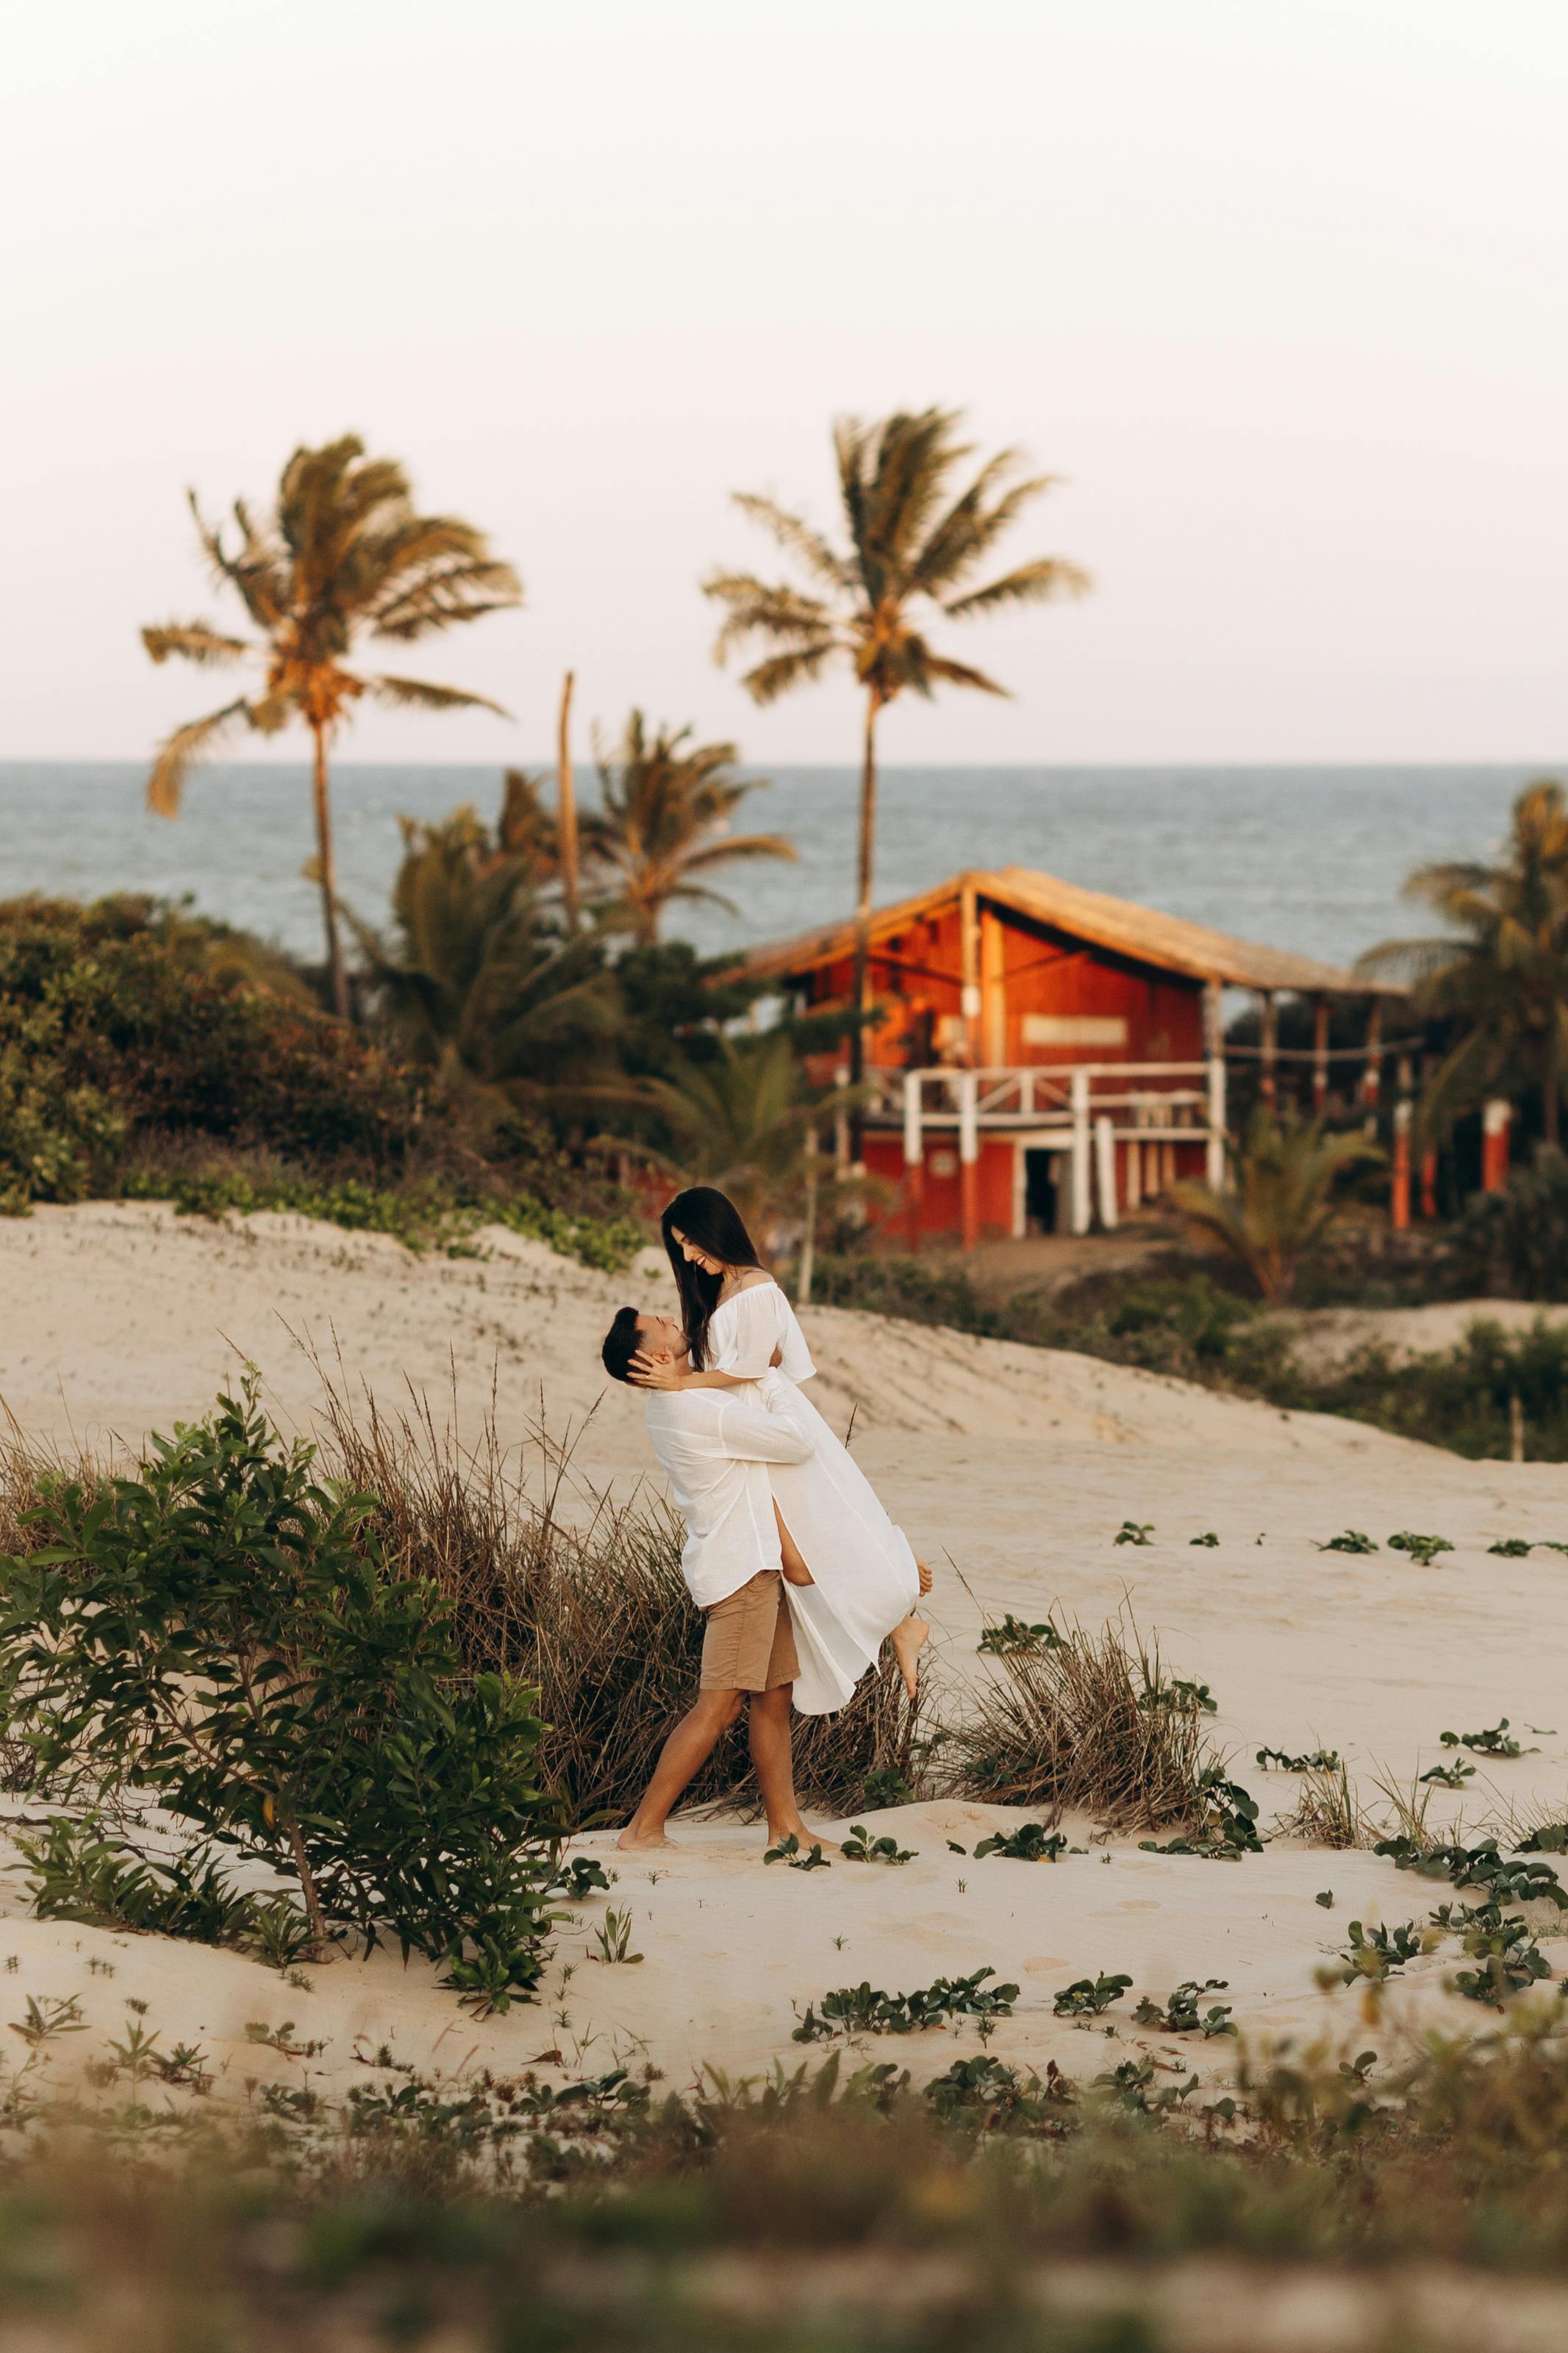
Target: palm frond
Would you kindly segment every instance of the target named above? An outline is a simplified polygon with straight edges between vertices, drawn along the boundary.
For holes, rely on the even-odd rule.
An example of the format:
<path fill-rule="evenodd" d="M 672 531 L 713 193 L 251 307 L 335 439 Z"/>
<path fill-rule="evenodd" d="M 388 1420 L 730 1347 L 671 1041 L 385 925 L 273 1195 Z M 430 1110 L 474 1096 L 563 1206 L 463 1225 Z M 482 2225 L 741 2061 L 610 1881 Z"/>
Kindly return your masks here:
<path fill-rule="evenodd" d="M 928 678 L 935 681 L 963 686 L 1003 697 L 1010 697 L 1011 690 L 973 667 L 927 652 L 922 665 Z"/>
<path fill-rule="evenodd" d="M 741 682 L 755 702 L 764 707 L 798 685 L 815 681 L 840 649 L 835 639 L 829 638 L 766 659 L 743 674 Z"/>
<path fill-rule="evenodd" d="M 1032 560 L 984 587 L 946 602 L 942 608 L 950 618 L 968 617 L 1011 605 L 1023 605 L 1088 594 L 1092 586 L 1091 576 L 1083 568 L 1066 559 L 1051 557 Z"/>
<path fill-rule="evenodd" d="M 461 709 L 483 709 L 506 718 L 512 715 L 493 700 L 476 693 L 428 681 L 379 673 L 365 680 L 365 688 L 375 699 L 393 706 L 440 711 Z"/>
<path fill-rule="evenodd" d="M 715 657 L 721 660 L 732 644 L 752 634 L 783 639 L 810 640 L 833 629 L 832 613 L 825 602 L 784 584 L 768 584 L 748 574 L 715 573 L 701 583 L 702 593 L 728 607 L 715 647 Z"/>
<path fill-rule="evenodd" d="M 758 834 L 735 836 L 722 835 L 710 844 L 692 849 L 683 859 L 683 871 L 689 874 L 733 860 L 771 859 L 798 862 L 799 851 L 792 840 L 781 835 Z"/>
<path fill-rule="evenodd" d="M 189 770 L 200 758 L 208 754 L 220 736 L 237 723 L 251 719 L 250 706 L 246 698 L 240 698 L 216 712 L 175 729 L 159 749 L 146 786 L 146 804 L 151 812 L 171 818 L 177 815 Z"/>
<path fill-rule="evenodd" d="M 767 530 L 786 552 L 795 554 L 809 572 L 837 590 L 853 592 L 858 584 L 854 566 L 834 550 L 823 533 L 763 494 L 733 493 L 734 502 L 745 515 Z"/>
<path fill-rule="evenodd" d="M 256 649 L 247 640 L 224 635 L 208 623 L 198 621 L 143 627 L 141 632 L 143 644 L 153 663 L 161 664 L 174 655 L 205 667 L 223 667 Z"/>

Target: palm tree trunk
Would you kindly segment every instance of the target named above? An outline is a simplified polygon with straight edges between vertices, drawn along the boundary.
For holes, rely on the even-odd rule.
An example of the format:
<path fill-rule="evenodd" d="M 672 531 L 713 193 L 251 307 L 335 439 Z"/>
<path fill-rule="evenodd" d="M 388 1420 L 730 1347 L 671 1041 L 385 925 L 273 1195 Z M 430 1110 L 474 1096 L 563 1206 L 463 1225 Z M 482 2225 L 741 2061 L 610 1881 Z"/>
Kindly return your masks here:
<path fill-rule="evenodd" d="M 560 866 L 568 933 L 575 934 L 579 927 L 579 847 L 574 797 L 574 785 L 570 749 L 569 724 L 574 674 L 570 669 L 564 674 L 559 717 L 558 740 L 558 789 L 557 819 Z"/>
<path fill-rule="evenodd" d="M 850 1085 L 857 1092 L 856 1106 L 850 1116 L 850 1154 L 852 1164 L 860 1165 L 864 1156 L 864 1112 L 857 1095 L 864 1079 L 865 1057 L 864 1019 L 868 1005 L 868 965 L 873 883 L 877 782 L 875 732 L 880 703 L 875 686 L 868 690 L 865 721 L 858 839 L 858 892 L 854 956 L 853 1005 L 857 1018 L 850 1043 Z"/>
<path fill-rule="evenodd" d="M 337 918 L 335 861 L 328 779 L 325 726 L 319 722 L 311 723 L 314 744 L 313 796 L 318 850 L 317 861 L 322 901 L 329 982 L 333 1009 L 341 1018 L 349 1018 L 350 1006 Z"/>

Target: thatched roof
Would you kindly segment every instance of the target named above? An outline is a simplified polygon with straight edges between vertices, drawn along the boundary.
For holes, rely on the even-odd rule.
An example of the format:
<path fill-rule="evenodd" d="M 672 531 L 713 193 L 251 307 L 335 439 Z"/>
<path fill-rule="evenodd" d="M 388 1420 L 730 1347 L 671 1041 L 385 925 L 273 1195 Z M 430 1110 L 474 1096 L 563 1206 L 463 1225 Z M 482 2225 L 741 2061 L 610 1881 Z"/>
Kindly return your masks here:
<path fill-rule="evenodd" d="M 1088 891 L 1037 870 L 1011 865 L 1002 870 L 968 871 L 872 915 L 872 944 L 946 910 L 968 886 L 981 900 L 1151 967 L 1201 980 L 1286 993 L 1403 996 L 1403 988 L 1309 958 L 1248 942 L 1101 892 Z M 754 950 L 741 967 L 755 977 L 784 977 L 853 953 L 854 922 L 843 920 Z"/>

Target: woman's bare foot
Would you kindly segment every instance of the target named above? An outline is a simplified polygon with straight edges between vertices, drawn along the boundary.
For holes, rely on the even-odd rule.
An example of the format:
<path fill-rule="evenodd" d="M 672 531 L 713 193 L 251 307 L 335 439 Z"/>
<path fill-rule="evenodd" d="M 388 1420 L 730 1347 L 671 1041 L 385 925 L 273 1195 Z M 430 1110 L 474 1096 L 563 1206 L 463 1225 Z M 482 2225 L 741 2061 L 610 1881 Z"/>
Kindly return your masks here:
<path fill-rule="evenodd" d="M 634 1822 L 625 1829 L 616 1841 L 617 1851 L 631 1852 L 676 1848 L 677 1843 L 667 1837 L 662 1829 L 651 1831 L 639 1831 Z"/>
<path fill-rule="evenodd" d="M 890 1639 L 908 1695 L 912 1701 L 918 1694 L 918 1654 L 929 1640 L 930 1627 L 926 1621 L 910 1615 L 892 1629 Z"/>

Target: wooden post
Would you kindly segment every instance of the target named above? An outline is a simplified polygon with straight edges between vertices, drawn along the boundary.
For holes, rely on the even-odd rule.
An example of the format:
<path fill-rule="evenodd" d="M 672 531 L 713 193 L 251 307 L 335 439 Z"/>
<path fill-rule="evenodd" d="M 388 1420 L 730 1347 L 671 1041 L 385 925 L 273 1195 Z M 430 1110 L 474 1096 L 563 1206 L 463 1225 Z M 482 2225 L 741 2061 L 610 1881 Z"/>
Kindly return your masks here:
<path fill-rule="evenodd" d="M 973 883 L 966 876 L 961 884 L 960 903 L 962 988 L 961 1011 L 964 1028 L 965 1055 L 971 1068 L 979 1061 L 981 1050 L 979 1029 L 982 1008 L 980 972 L 979 925 L 975 893 Z"/>
<path fill-rule="evenodd" d="M 1094 1125 L 1095 1155 L 1100 1224 L 1106 1231 L 1115 1231 L 1118 1222 L 1115 1140 L 1111 1115 L 1102 1113 L 1096 1120 Z"/>
<path fill-rule="evenodd" d="M 1365 1041 L 1365 1058 L 1362 1083 L 1362 1097 L 1366 1109 L 1375 1110 L 1380 1101 L 1383 1060 L 1382 1038 L 1382 1001 L 1373 997 L 1369 1008 Z"/>
<path fill-rule="evenodd" d="M 911 1252 L 918 1253 L 921 1246 L 923 1215 L 924 1155 L 921 1082 L 920 1072 L 911 1070 L 904 1076 L 904 1131 L 905 1193 L 909 1243 Z"/>
<path fill-rule="evenodd" d="M 1003 925 L 993 910 L 986 908 L 980 914 L 980 985 L 981 988 L 983 1054 L 985 1064 L 992 1068 L 1005 1067 L 1006 1060 L 1005 935 Z"/>
<path fill-rule="evenodd" d="M 559 856 L 567 927 L 572 934 L 578 930 L 580 916 L 579 877 L 579 847 L 574 797 L 574 783 L 570 750 L 569 723 L 575 673 L 569 670 L 564 673 L 558 723 L 558 798 L 557 819 Z"/>
<path fill-rule="evenodd" d="M 803 1305 L 810 1304 L 813 1287 L 818 1178 L 818 1139 L 816 1124 L 807 1125 L 804 1141 L 805 1150 L 804 1166 L 805 1200 L 804 1229 L 797 1278 L 798 1302 Z"/>
<path fill-rule="evenodd" d="M 1079 1068 L 1070 1074 L 1069 1095 L 1072 1121 L 1070 1175 L 1071 1232 L 1079 1235 L 1089 1232 L 1091 1219 L 1091 1198 L 1089 1082 L 1087 1071 Z"/>
<path fill-rule="evenodd" d="M 1313 1000 L 1313 1057 L 1311 1070 L 1311 1097 L 1313 1116 L 1320 1118 L 1324 1114 L 1329 1089 L 1330 1004 L 1327 997 L 1320 993 Z"/>
<path fill-rule="evenodd" d="M 1508 1182 L 1511 1105 L 1505 1099 L 1492 1098 L 1484 1103 L 1482 1116 L 1482 1189 L 1489 1194 L 1502 1192 Z"/>
<path fill-rule="evenodd" d="M 1422 1152 L 1420 1163 L 1421 1211 L 1424 1218 L 1435 1220 L 1438 1213 L 1437 1193 L 1438 1155 L 1435 1145 L 1427 1144 Z"/>
<path fill-rule="evenodd" d="M 979 1143 L 977 1109 L 978 1078 L 972 1069 L 960 1074 L 960 1163 L 963 1246 L 966 1252 L 974 1250 L 978 1237 L 978 1163 Z"/>
<path fill-rule="evenodd" d="M 1391 1214 L 1393 1229 L 1397 1232 L 1407 1229 L 1410 1223 L 1411 1189 L 1411 1140 L 1412 1105 L 1407 1097 L 1395 1103 L 1394 1113 L 1394 1141 L 1391 1189 Z"/>
<path fill-rule="evenodd" d="M 834 1113 L 834 1145 L 836 1178 L 841 1182 L 847 1178 L 850 1168 L 850 1143 L 848 1115 L 841 1103 Z M 850 1083 L 850 1073 L 841 1062 L 834 1072 L 836 1088 L 847 1092 Z"/>
<path fill-rule="evenodd" d="M 1259 991 L 1261 1023 L 1260 1095 L 1271 1112 L 1275 1108 L 1277 1098 L 1278 1020 L 1276 997 L 1272 990 Z"/>
<path fill-rule="evenodd" d="M 1218 1192 L 1226 1188 L 1227 1167 L 1226 1153 L 1226 1077 L 1224 1052 L 1223 1015 L 1223 992 L 1221 983 L 1212 980 L 1205 986 L 1205 1035 L 1206 1061 L 1206 1112 L 1208 1134 L 1205 1145 L 1205 1178 L 1212 1190 Z"/>

